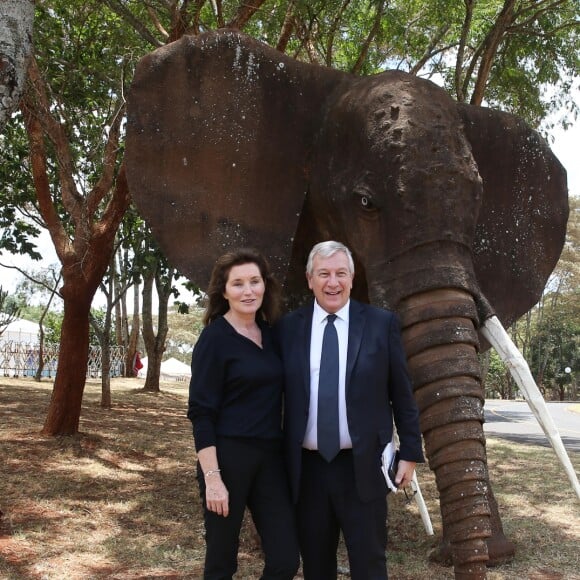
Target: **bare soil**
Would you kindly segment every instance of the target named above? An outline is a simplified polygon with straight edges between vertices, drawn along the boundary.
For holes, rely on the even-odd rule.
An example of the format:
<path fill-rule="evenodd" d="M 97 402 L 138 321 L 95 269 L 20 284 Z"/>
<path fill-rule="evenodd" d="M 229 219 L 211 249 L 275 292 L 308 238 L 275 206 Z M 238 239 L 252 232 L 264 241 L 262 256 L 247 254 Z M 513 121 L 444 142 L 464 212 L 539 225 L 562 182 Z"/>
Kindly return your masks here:
<path fill-rule="evenodd" d="M 0 383 L 0 578 L 9 580 L 32 579 L 190 579 L 202 577 L 204 548 L 202 512 L 195 475 L 196 460 L 189 423 L 185 416 L 187 389 L 186 383 L 164 383 L 160 394 L 144 393 L 139 379 L 114 379 L 112 385 L 113 409 L 100 408 L 100 383 L 91 381 L 86 385 L 79 436 L 49 439 L 39 435 L 50 399 L 52 382 L 35 383 L 32 379 L 1 378 Z M 489 580 L 580 580 L 580 505 L 552 451 L 540 447 L 520 445 L 490 438 L 488 445 L 490 470 L 506 533 L 518 547 L 514 562 L 488 571 Z M 417 473 L 436 533 L 435 537 L 426 536 L 415 502 L 407 503 L 403 494 L 389 495 L 389 573 L 392 580 L 453 579 L 453 570 L 428 561 L 430 553 L 438 542 L 441 529 L 434 478 L 426 466 L 420 466 Z M 259 579 L 262 553 L 249 519 L 242 530 L 237 579 Z M 341 578 L 348 578 L 348 564 L 343 545 L 340 549 Z M 571 456 L 577 471 L 580 466 L 580 454 Z"/>

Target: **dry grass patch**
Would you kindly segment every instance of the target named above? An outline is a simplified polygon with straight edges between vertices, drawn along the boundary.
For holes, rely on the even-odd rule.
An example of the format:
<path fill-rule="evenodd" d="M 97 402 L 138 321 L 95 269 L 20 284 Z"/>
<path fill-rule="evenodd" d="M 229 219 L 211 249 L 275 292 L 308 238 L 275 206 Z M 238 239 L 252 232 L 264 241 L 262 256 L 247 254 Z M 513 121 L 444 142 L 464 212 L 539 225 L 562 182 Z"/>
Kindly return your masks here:
<path fill-rule="evenodd" d="M 160 395 L 143 393 L 135 379 L 115 379 L 112 386 L 114 409 L 108 410 L 100 408 L 100 383 L 90 381 L 86 387 L 79 436 L 66 438 L 44 438 L 39 436 L 53 384 L 5 378 L 0 386 L 0 468 L 0 577 L 9 580 L 32 579 L 201 579 L 204 551 L 202 514 L 195 475 L 195 460 L 190 425 L 185 416 L 187 385 L 166 382 Z M 490 580 L 536 579 L 579 579 L 580 505 L 550 449 L 489 440 L 490 468 L 507 535 L 517 544 L 516 561 L 488 572 Z M 401 493 L 389 497 L 389 576 L 395 580 L 452 579 L 452 570 L 429 562 L 428 555 L 438 540 L 426 536 L 415 503 L 407 504 Z M 244 526 L 237 578 L 255 579 L 260 577 L 261 556 L 250 525 Z M 417 473 L 429 508 L 437 534 L 441 529 L 433 475 L 422 465 Z M 346 551 L 341 547 L 340 564 L 347 569 Z M 580 458 L 577 453 L 572 460 L 578 469 Z"/>

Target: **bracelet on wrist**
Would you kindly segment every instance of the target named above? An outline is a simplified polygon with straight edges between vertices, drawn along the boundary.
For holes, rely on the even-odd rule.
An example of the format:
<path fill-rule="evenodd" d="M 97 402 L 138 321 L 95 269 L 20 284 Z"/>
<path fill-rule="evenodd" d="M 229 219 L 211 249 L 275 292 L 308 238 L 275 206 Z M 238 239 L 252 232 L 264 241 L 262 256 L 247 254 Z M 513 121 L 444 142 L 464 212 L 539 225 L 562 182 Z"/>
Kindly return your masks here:
<path fill-rule="evenodd" d="M 204 477 L 208 477 L 209 476 L 220 472 L 222 470 L 218 469 L 211 469 L 204 473 Z"/>

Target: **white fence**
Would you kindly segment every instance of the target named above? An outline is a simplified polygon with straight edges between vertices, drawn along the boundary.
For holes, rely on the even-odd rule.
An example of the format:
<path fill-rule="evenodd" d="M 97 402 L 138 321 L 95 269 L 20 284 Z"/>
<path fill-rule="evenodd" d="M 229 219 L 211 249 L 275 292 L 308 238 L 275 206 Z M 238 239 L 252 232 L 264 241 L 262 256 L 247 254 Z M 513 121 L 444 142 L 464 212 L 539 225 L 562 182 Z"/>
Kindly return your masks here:
<path fill-rule="evenodd" d="M 6 340 L 0 336 L 0 373 L 7 377 L 35 376 L 39 365 L 39 346 L 37 341 L 28 341 Z M 43 350 L 44 365 L 42 375 L 44 377 L 53 378 L 56 374 L 59 350 L 59 345 L 52 343 L 44 343 Z M 90 346 L 87 372 L 87 377 L 98 378 L 102 376 L 102 351 L 100 347 Z M 111 377 L 123 376 L 125 365 L 125 349 L 121 346 L 111 346 L 111 367 L 110 371 Z"/>

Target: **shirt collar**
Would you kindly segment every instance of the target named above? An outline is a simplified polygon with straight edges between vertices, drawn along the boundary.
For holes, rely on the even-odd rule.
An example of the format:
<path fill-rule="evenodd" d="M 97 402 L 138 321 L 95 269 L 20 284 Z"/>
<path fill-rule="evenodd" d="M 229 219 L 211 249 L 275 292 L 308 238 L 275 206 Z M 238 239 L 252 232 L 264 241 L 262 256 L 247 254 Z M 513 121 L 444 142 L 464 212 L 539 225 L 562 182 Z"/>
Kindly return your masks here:
<path fill-rule="evenodd" d="M 325 321 L 329 313 L 324 310 L 318 303 L 315 298 L 314 303 L 313 320 L 313 324 L 320 324 Z M 349 319 L 349 312 L 350 298 L 345 305 L 341 309 L 335 313 L 338 318 L 348 323 Z"/>

